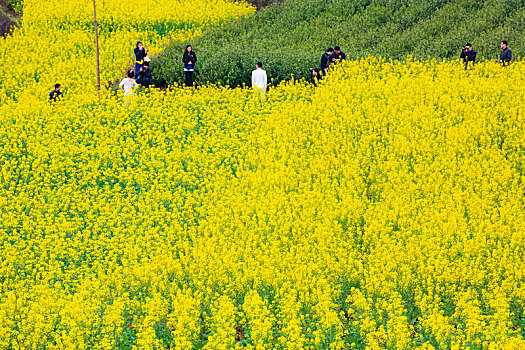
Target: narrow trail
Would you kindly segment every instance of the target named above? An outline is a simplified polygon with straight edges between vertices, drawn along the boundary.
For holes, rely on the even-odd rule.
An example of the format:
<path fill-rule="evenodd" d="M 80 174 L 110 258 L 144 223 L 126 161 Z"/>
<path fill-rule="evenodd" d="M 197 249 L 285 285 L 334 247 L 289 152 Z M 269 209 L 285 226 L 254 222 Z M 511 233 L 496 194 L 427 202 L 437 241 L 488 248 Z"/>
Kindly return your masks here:
<path fill-rule="evenodd" d="M 9 8 L 5 0 L 0 0 L 0 36 L 4 37 L 12 32 L 13 27 L 18 25 L 20 18 L 20 14 L 13 10 Z"/>

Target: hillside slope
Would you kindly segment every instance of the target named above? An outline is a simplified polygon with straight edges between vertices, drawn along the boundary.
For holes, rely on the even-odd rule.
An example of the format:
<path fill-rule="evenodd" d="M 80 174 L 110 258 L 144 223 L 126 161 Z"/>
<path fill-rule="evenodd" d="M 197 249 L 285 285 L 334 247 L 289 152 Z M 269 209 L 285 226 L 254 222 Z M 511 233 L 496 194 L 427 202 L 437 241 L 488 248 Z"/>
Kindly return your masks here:
<path fill-rule="evenodd" d="M 0 0 L 0 37 L 10 34 L 13 28 L 18 25 L 20 19 L 21 3 L 16 0 Z"/>
<path fill-rule="evenodd" d="M 523 32 L 525 28 L 525 0 L 496 1 L 492 0 L 318 0 L 293 0 L 280 5 L 272 5 L 264 8 L 251 18 L 242 18 L 227 25 L 212 29 L 192 42 L 200 60 L 198 66 L 197 83 L 214 82 L 232 85 L 249 83 L 251 69 L 257 60 L 263 61 L 270 76 L 277 82 L 293 75 L 300 78 L 309 76 L 308 68 L 318 66 L 321 54 L 329 46 L 339 45 L 352 58 L 367 56 L 380 56 L 396 59 L 404 59 L 409 53 L 417 58 L 434 57 L 438 59 L 458 57 L 462 46 L 467 42 L 472 42 L 480 57 L 496 58 L 501 40 L 508 40 L 516 55 L 524 51 Z M 182 69 L 181 56 L 186 43 L 175 43 L 159 56 L 154 65 L 157 84 L 182 82 Z"/>

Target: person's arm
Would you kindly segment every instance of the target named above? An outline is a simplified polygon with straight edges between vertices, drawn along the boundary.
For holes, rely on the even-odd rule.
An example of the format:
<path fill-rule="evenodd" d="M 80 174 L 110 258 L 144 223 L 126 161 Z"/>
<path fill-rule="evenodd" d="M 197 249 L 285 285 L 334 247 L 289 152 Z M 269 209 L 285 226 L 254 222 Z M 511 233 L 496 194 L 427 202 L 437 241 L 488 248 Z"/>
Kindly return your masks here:
<path fill-rule="evenodd" d="M 134 49 L 134 50 L 136 58 L 136 61 L 142 61 L 145 56 L 145 52 L 144 49 L 141 50 L 137 48 Z"/>
<path fill-rule="evenodd" d="M 264 76 L 264 89 L 266 90 L 268 86 L 267 78 L 267 74 L 265 71 Z"/>
<path fill-rule="evenodd" d="M 196 53 L 193 53 L 193 56 L 192 65 L 195 66 L 197 61 Z"/>
<path fill-rule="evenodd" d="M 510 62 L 512 59 L 512 51 L 509 49 L 508 48 L 505 61 L 508 62 Z"/>
<path fill-rule="evenodd" d="M 255 76 L 256 72 L 254 71 L 252 71 L 252 87 L 255 87 Z"/>
<path fill-rule="evenodd" d="M 325 55 L 323 55 L 321 61 L 321 68 L 325 73 L 327 70 L 327 63 L 328 57 Z"/>

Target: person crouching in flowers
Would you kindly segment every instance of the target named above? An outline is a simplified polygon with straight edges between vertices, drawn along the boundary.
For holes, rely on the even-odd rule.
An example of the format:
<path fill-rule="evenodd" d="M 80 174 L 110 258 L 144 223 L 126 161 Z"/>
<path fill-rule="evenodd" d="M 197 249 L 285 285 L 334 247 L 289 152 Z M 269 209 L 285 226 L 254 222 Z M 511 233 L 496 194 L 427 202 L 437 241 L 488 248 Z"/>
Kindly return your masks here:
<path fill-rule="evenodd" d="M 143 47 L 143 43 L 139 41 L 136 45 L 136 49 L 135 47 L 134 52 L 136 58 L 135 67 L 135 76 L 138 76 L 140 70 L 143 66 L 145 58 L 146 58 L 149 51 L 147 50 Z"/>
<path fill-rule="evenodd" d="M 60 91 L 61 89 L 61 84 L 56 83 L 54 87 L 54 91 L 53 89 L 49 94 L 49 98 L 50 102 L 54 102 L 58 100 L 56 99 L 59 98 L 64 94 Z"/>
<path fill-rule="evenodd" d="M 136 82 L 144 87 L 149 89 L 151 82 L 151 74 L 152 70 L 149 66 L 149 62 L 145 61 L 143 66 L 140 70 L 138 76 L 136 76 Z"/>
<path fill-rule="evenodd" d="M 193 86 L 193 78 L 195 66 L 197 59 L 195 52 L 192 50 L 192 46 L 191 45 L 187 45 L 182 60 L 184 64 L 185 84 L 188 88 L 189 87 Z"/>
<path fill-rule="evenodd" d="M 138 86 L 138 85 L 134 78 L 134 74 L 133 70 L 129 70 L 127 74 L 127 77 L 122 80 L 119 85 L 124 91 L 124 96 L 132 96 L 134 95 L 134 91 Z"/>

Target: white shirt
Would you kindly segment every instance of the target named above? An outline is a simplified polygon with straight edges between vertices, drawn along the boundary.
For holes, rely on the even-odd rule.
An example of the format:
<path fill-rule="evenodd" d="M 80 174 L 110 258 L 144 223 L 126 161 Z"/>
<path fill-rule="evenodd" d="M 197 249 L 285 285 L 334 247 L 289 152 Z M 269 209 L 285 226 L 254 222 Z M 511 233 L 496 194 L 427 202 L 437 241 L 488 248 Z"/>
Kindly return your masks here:
<path fill-rule="evenodd" d="M 138 86 L 138 85 L 134 79 L 130 78 L 124 78 L 119 85 L 121 88 L 123 85 L 124 89 L 124 94 L 125 96 L 130 94 L 133 95 L 133 88 L 139 87 Z"/>
<path fill-rule="evenodd" d="M 260 92 L 266 91 L 267 83 L 267 76 L 266 71 L 260 68 L 258 68 L 252 72 L 252 87 L 261 89 L 262 91 Z"/>

